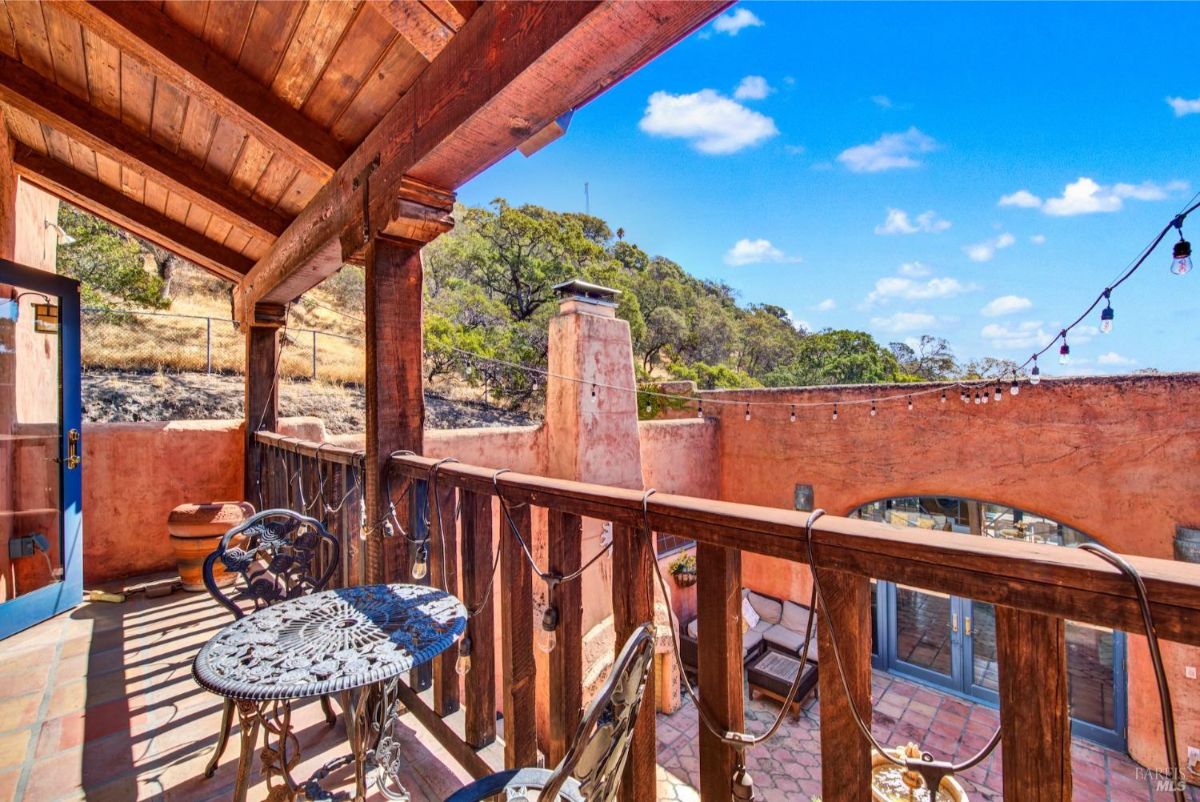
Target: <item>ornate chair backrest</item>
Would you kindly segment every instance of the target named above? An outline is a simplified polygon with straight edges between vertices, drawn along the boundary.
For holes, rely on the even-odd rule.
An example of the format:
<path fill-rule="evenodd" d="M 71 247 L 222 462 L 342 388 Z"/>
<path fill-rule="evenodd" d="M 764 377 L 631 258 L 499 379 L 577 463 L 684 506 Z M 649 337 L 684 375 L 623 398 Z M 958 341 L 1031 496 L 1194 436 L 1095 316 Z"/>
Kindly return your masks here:
<path fill-rule="evenodd" d="M 558 799 L 558 793 L 567 779 L 572 777 L 579 782 L 581 796 L 588 802 L 611 802 L 616 799 L 631 744 L 632 731 L 642 702 L 655 650 L 654 628 L 652 623 L 645 623 L 630 636 L 616 660 L 605 685 L 590 703 L 564 758 L 554 769 L 538 797 L 539 802 L 551 802 Z"/>
<path fill-rule="evenodd" d="M 203 567 L 203 579 L 207 590 L 239 619 L 247 613 L 233 599 L 224 593 L 214 578 L 214 568 L 219 560 L 226 571 L 239 577 L 232 587 L 236 598 L 251 600 L 256 610 L 275 603 L 325 589 L 340 563 L 340 545 L 337 539 L 316 519 L 285 509 L 271 509 L 257 513 L 226 533 L 215 551 L 206 558 Z M 322 547 L 326 543 L 329 550 L 322 556 Z"/>

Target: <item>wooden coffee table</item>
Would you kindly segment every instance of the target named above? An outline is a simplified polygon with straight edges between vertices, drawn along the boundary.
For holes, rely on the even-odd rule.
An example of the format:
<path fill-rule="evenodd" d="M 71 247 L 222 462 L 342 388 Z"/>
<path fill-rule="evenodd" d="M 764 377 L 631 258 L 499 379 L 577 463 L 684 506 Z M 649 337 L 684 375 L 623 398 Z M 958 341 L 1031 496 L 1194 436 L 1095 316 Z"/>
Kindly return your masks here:
<path fill-rule="evenodd" d="M 782 703 L 786 701 L 787 696 L 801 664 L 800 658 L 793 654 L 769 648 L 763 654 L 753 660 L 747 668 L 747 674 L 751 699 L 755 698 L 756 692 Z M 799 717 L 802 703 L 809 693 L 813 693 L 815 698 L 817 691 L 818 665 L 810 659 L 805 666 L 797 696 L 792 706 L 791 713 L 794 719 Z"/>

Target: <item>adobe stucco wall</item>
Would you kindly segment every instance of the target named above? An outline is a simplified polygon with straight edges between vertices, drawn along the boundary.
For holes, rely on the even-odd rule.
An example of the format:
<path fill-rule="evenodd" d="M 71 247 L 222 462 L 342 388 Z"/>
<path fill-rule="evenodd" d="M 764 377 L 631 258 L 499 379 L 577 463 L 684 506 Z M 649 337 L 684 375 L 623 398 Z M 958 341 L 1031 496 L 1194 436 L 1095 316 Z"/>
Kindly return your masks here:
<path fill-rule="evenodd" d="M 815 505 L 840 516 L 873 499 L 920 494 L 954 495 L 1003 503 L 1048 516 L 1093 536 L 1117 551 L 1170 559 L 1175 525 L 1200 523 L 1200 426 L 1200 374 L 1047 380 L 1035 388 L 1023 383 L 1020 395 L 984 405 L 962 404 L 953 388 L 943 406 L 937 393 L 916 398 L 911 413 L 903 400 L 880 405 L 874 418 L 866 405 L 842 405 L 835 423 L 828 407 L 797 408 L 797 422 L 789 423 L 789 408 L 755 409 L 751 421 L 744 421 L 744 407 L 706 404 L 704 412 L 718 419 L 721 499 L 791 509 L 796 483 L 813 484 Z M 1144 641 L 1129 637 L 1129 749 L 1136 759 L 1149 765 L 1164 765 L 1157 697 Z M 1200 685 L 1184 676 L 1185 665 L 1200 666 L 1200 650 L 1166 644 L 1165 651 L 1176 710 L 1180 748 L 1200 745 Z M 785 597 L 807 598 L 809 572 L 801 566 L 745 554 L 742 571 L 745 584 Z M 923 387 L 909 384 L 901 388 L 823 388 L 705 393 L 703 397 L 793 403 L 878 396 Z"/>

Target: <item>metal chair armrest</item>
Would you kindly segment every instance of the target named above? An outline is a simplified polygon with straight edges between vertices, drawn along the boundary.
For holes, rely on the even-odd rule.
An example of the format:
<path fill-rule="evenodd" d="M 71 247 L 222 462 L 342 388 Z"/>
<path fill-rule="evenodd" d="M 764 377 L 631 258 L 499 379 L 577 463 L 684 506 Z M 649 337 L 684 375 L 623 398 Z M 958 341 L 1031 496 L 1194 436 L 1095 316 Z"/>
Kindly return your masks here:
<path fill-rule="evenodd" d="M 524 768 L 499 772 L 480 779 L 466 786 L 447 798 L 444 802 L 482 802 L 503 793 L 509 788 L 526 788 L 531 792 L 538 792 L 552 775 L 547 769 Z M 572 779 L 567 781 L 559 792 L 559 800 L 566 802 L 584 802 L 576 782 Z M 530 793 L 529 802 L 538 802 L 534 795 Z"/>

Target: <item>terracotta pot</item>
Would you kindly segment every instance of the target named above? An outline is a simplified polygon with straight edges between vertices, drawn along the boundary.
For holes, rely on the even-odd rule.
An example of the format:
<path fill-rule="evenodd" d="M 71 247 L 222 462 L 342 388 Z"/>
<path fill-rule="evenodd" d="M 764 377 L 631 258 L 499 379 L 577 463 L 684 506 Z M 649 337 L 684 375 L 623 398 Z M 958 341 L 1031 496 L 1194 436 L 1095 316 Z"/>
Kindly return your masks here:
<path fill-rule="evenodd" d="M 876 785 L 875 776 L 878 772 L 898 771 L 895 766 L 876 750 L 872 750 L 872 802 L 906 802 L 910 797 L 906 794 L 902 796 L 886 793 Z M 952 802 L 969 802 L 969 798 L 961 785 L 952 777 L 946 777 L 942 779 L 937 797 L 938 802 L 948 798 Z M 890 754 L 900 759 L 906 750 L 900 748 L 887 750 Z M 929 798 L 923 791 L 918 794 L 921 799 Z"/>
<path fill-rule="evenodd" d="M 674 581 L 679 588 L 687 588 L 696 584 L 697 580 L 697 572 L 693 571 L 682 571 L 672 574 Z"/>
<path fill-rule="evenodd" d="M 229 530 L 255 513 L 254 507 L 246 502 L 212 502 L 207 503 L 179 505 L 170 513 L 167 525 L 171 543 L 175 553 L 182 586 L 186 591 L 205 591 L 202 570 L 204 561 L 217 547 L 223 535 Z M 232 583 L 237 577 L 226 573 L 223 566 L 218 563 L 214 568 L 214 578 L 219 586 L 226 586 Z"/>

